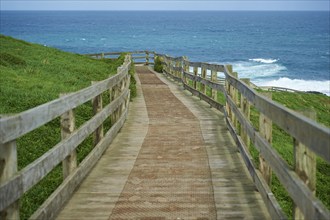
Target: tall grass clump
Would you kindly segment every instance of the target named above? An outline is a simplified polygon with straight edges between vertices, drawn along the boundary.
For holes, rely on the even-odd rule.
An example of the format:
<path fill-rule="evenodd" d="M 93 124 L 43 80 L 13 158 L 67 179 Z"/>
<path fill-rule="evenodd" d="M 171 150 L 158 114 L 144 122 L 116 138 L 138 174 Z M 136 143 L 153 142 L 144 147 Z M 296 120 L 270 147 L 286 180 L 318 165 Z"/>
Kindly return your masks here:
<path fill-rule="evenodd" d="M 157 56 L 155 60 L 154 66 L 154 70 L 157 72 L 162 73 L 163 71 L 163 67 L 161 58 L 158 56 Z"/>

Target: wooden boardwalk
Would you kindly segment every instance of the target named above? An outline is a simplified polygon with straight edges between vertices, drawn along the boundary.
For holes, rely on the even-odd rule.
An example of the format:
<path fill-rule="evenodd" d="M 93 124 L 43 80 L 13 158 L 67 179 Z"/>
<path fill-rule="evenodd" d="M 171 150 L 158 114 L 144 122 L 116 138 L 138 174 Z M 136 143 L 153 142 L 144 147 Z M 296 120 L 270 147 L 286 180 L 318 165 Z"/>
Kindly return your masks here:
<path fill-rule="evenodd" d="M 152 72 L 145 67 L 137 67 L 138 79 L 138 97 L 131 103 L 128 118 L 121 131 L 59 215 L 57 219 L 227 219 L 270 219 L 260 195 L 255 187 L 226 126 L 223 115 L 195 97 L 184 91 L 176 84 L 170 81 L 163 76 Z"/>

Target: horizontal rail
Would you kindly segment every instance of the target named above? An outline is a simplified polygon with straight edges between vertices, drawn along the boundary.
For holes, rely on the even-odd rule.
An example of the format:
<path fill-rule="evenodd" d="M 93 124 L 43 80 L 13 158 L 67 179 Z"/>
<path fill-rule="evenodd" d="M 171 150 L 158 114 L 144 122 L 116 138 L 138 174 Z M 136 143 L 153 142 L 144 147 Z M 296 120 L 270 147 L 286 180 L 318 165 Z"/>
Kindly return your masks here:
<path fill-rule="evenodd" d="M 74 189 L 79 186 L 81 182 L 98 161 L 104 152 L 109 146 L 119 131 L 122 127 L 127 117 L 128 109 L 126 108 L 120 119 L 115 123 L 105 135 L 105 136 L 101 141 L 80 164 L 78 168 L 68 177 L 64 181 L 42 206 L 32 215 L 30 219 L 53 219 L 56 217 L 57 213 L 61 211 L 61 207 L 64 201 L 69 199 L 71 194 L 74 192 Z"/>
<path fill-rule="evenodd" d="M 205 85 L 209 86 L 211 88 L 224 93 L 225 92 L 224 83 L 223 81 L 221 84 L 216 82 L 213 82 L 209 80 L 203 78 L 199 76 L 190 74 L 185 72 L 183 72 L 183 76 L 188 78 L 194 81 L 203 83 Z"/>
<path fill-rule="evenodd" d="M 0 143 L 6 143 L 19 137 L 45 124 L 69 110 L 75 108 L 112 87 L 122 80 L 126 76 L 126 72 L 129 67 L 130 63 L 127 63 L 119 72 L 119 73 L 107 79 L 97 83 L 84 89 L 39 106 L 28 110 L 16 115 L 11 116 L 3 118 L 0 118 Z"/>
<path fill-rule="evenodd" d="M 306 219 L 330 219 L 330 212 L 314 194 L 296 172 L 290 168 L 286 161 L 284 161 L 274 149 L 253 126 L 249 120 L 249 112 L 245 112 L 244 105 L 252 104 L 260 113 L 279 126 L 301 144 L 305 145 L 328 163 L 330 163 L 330 129 L 323 126 L 310 119 L 295 112 L 259 94 L 253 89 L 254 85 L 248 85 L 242 80 L 238 79 L 233 75 L 231 66 L 198 62 L 190 62 L 184 57 L 178 57 L 174 58 L 169 56 L 155 53 L 155 55 L 161 58 L 161 63 L 163 66 L 163 72 L 183 84 L 184 88 L 224 113 L 227 123 L 229 129 L 240 150 L 243 159 L 272 217 L 278 219 L 287 219 L 271 191 L 265 180 L 266 176 L 265 171 L 256 169 L 253 164 L 252 159 L 248 151 L 247 152 L 249 140 L 254 144 L 262 157 L 274 172 L 293 200 Z M 221 92 L 225 97 L 226 101 L 226 108 L 214 100 L 216 95 L 213 91 Z M 217 72 L 223 72 L 226 78 L 224 83 L 218 83 L 213 71 Z M 239 136 L 235 129 L 238 121 L 241 129 L 241 133 Z M 212 98 L 207 95 L 206 87 L 211 88 Z M 244 135 L 245 132 L 249 139 L 243 141 L 240 135 Z M 238 95 L 240 95 L 241 106 L 239 108 L 237 103 L 239 99 Z M 193 82 L 193 87 L 187 83 L 187 79 Z M 212 71 L 211 77 L 206 71 Z M 282 88 L 275 88 L 278 90 L 289 90 Z M 193 67 L 193 75 L 189 72 Z"/>
<path fill-rule="evenodd" d="M 96 130 L 104 120 L 108 117 L 124 102 L 126 97 L 128 97 L 129 91 L 127 88 L 119 97 L 105 108 L 101 112 L 96 115 L 77 130 L 68 138 L 62 141 L 56 145 L 50 150 L 44 154 L 34 162 L 22 170 L 10 180 L 4 184 L 0 185 L 0 196 L 2 199 L 0 203 L 0 210 L 2 210 L 18 199 L 33 186 L 37 183 L 43 178 L 66 157 L 80 144 L 91 134 Z M 17 186 L 20 186 L 18 191 Z"/>
<path fill-rule="evenodd" d="M 288 191 L 291 197 L 299 207 L 304 207 L 305 216 L 308 216 L 308 219 L 320 219 L 320 217 L 326 218 L 329 213 L 325 207 L 310 191 L 306 185 L 302 183 L 302 182 L 295 172 L 290 169 L 288 164 L 280 157 L 274 149 L 265 139 L 261 137 L 259 132 L 256 131 L 251 123 L 247 122 L 243 114 L 237 107 L 231 97 L 227 96 L 227 100 L 232 110 L 235 114 L 241 125 L 247 133 L 251 140 L 255 145 L 272 168 L 284 186 Z"/>
<path fill-rule="evenodd" d="M 287 219 L 287 218 L 281 209 L 280 206 L 272 192 L 260 173 L 253 164 L 252 159 L 250 155 L 246 149 L 247 149 L 246 145 L 244 143 L 237 133 L 234 127 L 230 121 L 228 117 L 226 117 L 226 121 L 230 132 L 236 143 L 241 153 L 242 157 L 249 172 L 254 182 L 264 201 L 266 201 L 265 204 L 270 213 L 271 216 L 275 219 Z"/>
<path fill-rule="evenodd" d="M 184 84 L 184 89 L 186 89 L 192 93 L 193 95 L 198 97 L 209 104 L 210 104 L 210 106 L 220 111 L 220 112 L 224 112 L 224 106 L 206 95 L 191 87 L 186 84 Z"/>
<path fill-rule="evenodd" d="M 55 218 L 58 212 L 90 170 L 97 161 L 122 126 L 126 118 L 130 95 L 130 76 L 129 71 L 131 63 L 131 56 L 126 54 L 124 64 L 117 69 L 117 74 L 105 80 L 98 82 L 93 82 L 91 86 L 74 93 L 67 95 L 55 100 L 18 114 L 0 119 L 0 125 L 1 139 L 0 146 L 1 158 L 4 162 L 0 167 L 10 173 L 0 180 L 0 207 L 1 215 L 13 215 L 18 216 L 19 211 L 16 205 L 21 197 L 30 189 L 38 183 L 44 178 L 58 165 L 62 162 L 64 181 L 33 215 L 37 219 L 42 218 L 46 219 Z M 11 170 L 11 166 L 17 166 L 16 139 L 58 117 L 61 117 L 61 138 L 62 140 L 41 156 L 18 172 L 16 168 Z M 73 109 L 85 103 L 92 100 L 93 106 L 93 116 L 76 130 L 74 130 L 74 116 Z M 77 167 L 76 149 L 90 134 L 94 134 L 93 149 Z M 107 133 L 108 136 L 103 137 L 103 124 L 107 118 L 111 118 L 111 127 Z M 108 105 L 103 108 L 102 103 L 102 96 L 105 92 L 109 92 L 111 101 Z"/>
<path fill-rule="evenodd" d="M 233 85 L 245 97 L 262 113 L 268 117 L 279 126 L 295 138 L 307 146 L 319 156 L 326 160 L 330 164 L 330 146 L 329 142 L 330 133 L 330 129 L 327 128 L 304 116 L 301 115 L 271 100 L 270 100 L 251 89 L 243 82 L 228 74 L 228 69 L 226 74 L 228 78 L 229 83 Z"/>

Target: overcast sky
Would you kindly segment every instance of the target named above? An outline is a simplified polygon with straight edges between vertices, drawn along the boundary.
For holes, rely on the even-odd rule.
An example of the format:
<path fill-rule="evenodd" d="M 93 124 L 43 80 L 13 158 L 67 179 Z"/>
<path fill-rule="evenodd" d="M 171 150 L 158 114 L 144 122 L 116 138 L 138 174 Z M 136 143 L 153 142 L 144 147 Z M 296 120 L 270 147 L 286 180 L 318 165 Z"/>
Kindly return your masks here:
<path fill-rule="evenodd" d="M 280 0 L 257 0 L 253 1 L 247 0 L 232 1 L 220 0 L 207 1 L 193 0 L 183 0 L 179 1 L 175 0 L 169 0 L 165 1 L 157 0 L 146 0 L 148 1 L 132 0 L 128 1 L 124 0 L 105 0 L 101 1 L 79 0 L 54 0 L 50 1 L 46 0 L 37 0 L 33 1 L 27 0 L 0 0 L 1 10 L 325 10 L 329 11 L 330 7 L 329 0 L 288 0 L 284 1 Z"/>

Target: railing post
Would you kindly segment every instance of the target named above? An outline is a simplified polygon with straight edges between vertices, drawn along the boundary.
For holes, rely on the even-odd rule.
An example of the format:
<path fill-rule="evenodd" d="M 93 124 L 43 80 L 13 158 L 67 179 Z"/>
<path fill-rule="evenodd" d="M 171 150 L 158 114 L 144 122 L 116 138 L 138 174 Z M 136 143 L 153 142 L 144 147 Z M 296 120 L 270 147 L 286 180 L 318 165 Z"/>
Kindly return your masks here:
<path fill-rule="evenodd" d="M 178 69 L 180 65 L 179 61 L 175 60 L 177 61 L 174 61 L 174 76 L 179 77 L 180 72 L 179 71 Z"/>
<path fill-rule="evenodd" d="M 211 70 L 211 81 L 213 82 L 217 82 L 217 71 L 213 70 Z M 217 90 L 211 88 L 211 95 L 212 99 L 216 101 L 217 99 Z"/>
<path fill-rule="evenodd" d="M 149 51 L 145 51 L 146 55 L 146 64 L 148 67 L 149 63 Z"/>
<path fill-rule="evenodd" d="M 233 101 L 237 106 L 238 107 L 239 107 L 238 102 L 238 91 L 234 86 L 230 85 L 230 95 Z M 232 122 L 236 129 L 238 128 L 238 122 L 236 116 L 236 115 L 231 112 L 232 113 L 231 116 Z M 232 76 L 236 78 L 238 77 L 238 73 L 236 72 L 232 72 Z"/>
<path fill-rule="evenodd" d="M 268 143 L 272 144 L 272 120 L 268 118 L 268 117 L 261 113 L 260 112 L 259 119 L 259 131 L 261 135 Z M 265 181 L 268 185 L 269 186 L 271 185 L 272 173 L 271 167 L 270 167 L 261 154 L 259 154 L 259 169 Z M 270 99 L 272 99 L 272 93 L 266 93 L 263 95 L 267 97 Z"/>
<path fill-rule="evenodd" d="M 185 75 L 185 73 L 189 73 L 189 71 L 188 58 L 184 56 L 182 58 L 182 83 L 185 85 L 187 85 L 187 79 Z M 185 88 L 184 85 L 183 88 Z"/>
<path fill-rule="evenodd" d="M 104 59 L 105 55 L 104 57 L 104 53 L 101 54 L 101 59 Z"/>
<path fill-rule="evenodd" d="M 121 93 L 125 90 L 126 84 L 126 78 L 128 77 L 124 77 L 120 84 L 120 93 Z M 123 102 L 120 107 L 119 116 L 118 114 L 118 119 L 120 118 L 125 109 L 125 102 Z M 125 68 L 125 74 L 129 75 L 128 74 L 128 69 Z"/>
<path fill-rule="evenodd" d="M 167 72 L 171 75 L 173 75 L 173 65 L 171 60 L 169 58 L 168 61 L 169 67 L 168 65 L 169 69 L 169 72 Z"/>
<path fill-rule="evenodd" d="M 75 118 L 73 110 L 71 109 L 61 115 L 61 139 L 63 140 L 70 136 L 74 130 L 75 128 Z M 73 150 L 62 162 L 63 173 L 63 177 L 64 179 L 69 176 L 72 171 L 77 167 L 77 157 L 76 150 Z M 60 97 L 67 95 L 65 94 L 60 94 Z"/>
<path fill-rule="evenodd" d="M 197 77 L 198 73 L 198 67 L 194 66 L 193 69 L 194 76 Z M 197 87 L 197 82 L 195 79 L 193 82 L 193 87 L 196 91 Z"/>
<path fill-rule="evenodd" d="M 164 71 L 167 76 L 168 72 L 168 60 L 166 55 L 165 55 L 163 60 L 164 62 L 163 69 L 164 69 L 163 73 Z"/>
<path fill-rule="evenodd" d="M 294 140 L 294 169 L 297 174 L 301 179 L 308 187 L 315 196 L 316 188 L 316 155 L 307 147 L 295 139 Z M 293 209 L 294 219 L 306 219 L 300 209 L 294 204 Z M 303 111 L 300 111 L 300 113 L 307 117 L 311 119 L 316 120 L 316 112 L 313 110 L 307 110 Z"/>
<path fill-rule="evenodd" d="M 5 182 L 15 175 L 17 171 L 17 149 L 16 140 L 3 144 L 0 144 L 0 184 Z M 12 219 L 19 219 L 19 202 L 17 201 L 13 203 L 8 207 L 0 212 L 0 219 L 5 219 L 3 220 Z"/>
<path fill-rule="evenodd" d="M 114 99 L 115 101 L 115 86 L 113 86 L 113 87 L 109 89 L 110 99 L 110 104 Z M 115 116 L 115 112 L 113 112 L 110 116 L 111 122 L 111 126 L 115 124 L 116 120 Z"/>
<path fill-rule="evenodd" d="M 201 77 L 204 79 L 206 79 L 206 73 L 207 69 L 202 65 L 201 73 Z M 201 84 L 201 92 L 204 94 L 206 94 L 206 88 L 205 84 L 201 83 L 200 86 Z"/>
<path fill-rule="evenodd" d="M 231 88 L 231 86 L 228 80 L 227 81 L 227 77 L 226 76 L 225 84 L 225 88 L 227 95 L 227 96 L 231 96 L 230 92 L 231 92 L 230 86 Z M 232 114 L 230 104 L 229 106 L 228 102 L 226 102 L 226 107 L 227 117 L 231 119 L 232 119 Z M 228 71 L 228 73 L 226 74 L 232 75 L 232 65 L 226 65 L 226 67 Z"/>
<path fill-rule="evenodd" d="M 241 108 L 246 118 L 246 120 L 250 121 L 250 104 L 248 100 L 243 96 L 241 96 Z M 246 145 L 247 149 L 249 149 L 250 143 L 250 139 L 246 132 L 245 131 L 242 125 L 241 127 L 241 135 L 242 139 Z M 244 82 L 249 86 L 250 84 L 250 79 L 240 79 Z"/>
<path fill-rule="evenodd" d="M 92 99 L 93 113 L 95 115 L 100 112 L 102 111 L 103 105 L 102 94 L 99 95 Z M 93 134 L 93 141 L 95 147 L 103 137 L 104 136 L 103 125 L 102 123 L 95 131 Z M 98 83 L 93 81 L 91 83 L 92 85 L 96 83 Z"/>

